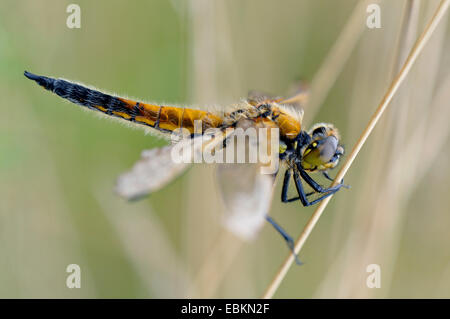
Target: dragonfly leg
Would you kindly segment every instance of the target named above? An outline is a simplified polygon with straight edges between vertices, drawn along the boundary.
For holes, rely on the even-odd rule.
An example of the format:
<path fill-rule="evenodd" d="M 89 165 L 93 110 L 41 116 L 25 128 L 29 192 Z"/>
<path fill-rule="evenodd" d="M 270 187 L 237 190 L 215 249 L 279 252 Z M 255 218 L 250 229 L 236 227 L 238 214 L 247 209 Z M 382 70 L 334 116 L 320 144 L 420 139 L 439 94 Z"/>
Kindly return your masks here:
<path fill-rule="evenodd" d="M 311 195 L 311 193 L 306 194 L 303 187 L 299 173 L 296 171 L 294 171 L 294 179 L 298 194 L 299 194 L 299 198 L 303 205 L 304 206 L 310 206 L 315 204 L 337 192 L 340 188 L 330 188 L 330 189 L 327 193 L 316 199 L 312 201 L 307 200 L 307 196 Z"/>
<path fill-rule="evenodd" d="M 327 188 L 324 188 L 320 185 L 310 176 L 301 168 L 299 168 L 300 174 L 304 181 L 309 185 L 317 192 L 322 193 L 326 193 L 339 190 L 342 187 L 349 187 L 343 184 L 339 184 L 335 186 Z"/>
<path fill-rule="evenodd" d="M 298 200 L 299 200 L 299 197 L 296 197 L 288 199 L 288 191 L 290 183 L 290 180 L 292 176 L 292 171 L 290 168 L 286 170 L 284 177 L 282 189 L 281 198 L 282 202 L 286 203 L 291 202 Z"/>
<path fill-rule="evenodd" d="M 295 201 L 300 200 L 300 196 L 294 197 L 289 199 L 288 196 L 288 191 L 290 183 L 290 178 L 292 177 L 292 173 L 291 170 L 287 170 L 284 177 L 283 185 L 282 189 L 281 198 L 282 202 L 287 203 Z M 314 191 L 304 194 L 307 197 L 312 196 L 310 195 L 316 194 L 316 191 Z"/>
<path fill-rule="evenodd" d="M 324 177 L 333 182 L 334 180 L 334 179 L 330 177 L 327 171 L 323 171 L 322 173 Z M 342 186 L 348 189 L 351 187 L 348 185 L 344 185 Z M 344 184 L 344 179 L 342 179 L 341 182 L 341 184 Z"/>
<path fill-rule="evenodd" d="M 286 242 L 294 257 L 296 262 L 298 265 L 302 265 L 303 263 L 299 260 L 298 256 L 295 252 L 295 246 L 294 241 L 290 235 L 278 224 L 270 217 L 266 214 L 266 219 L 278 232 L 284 239 Z"/>

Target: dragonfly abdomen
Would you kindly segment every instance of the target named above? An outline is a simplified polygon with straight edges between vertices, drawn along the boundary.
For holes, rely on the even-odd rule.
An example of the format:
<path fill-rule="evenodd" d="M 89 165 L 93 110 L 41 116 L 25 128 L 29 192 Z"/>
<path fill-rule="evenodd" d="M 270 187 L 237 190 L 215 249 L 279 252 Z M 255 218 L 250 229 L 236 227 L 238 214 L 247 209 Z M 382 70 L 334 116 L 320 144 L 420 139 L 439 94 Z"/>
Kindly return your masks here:
<path fill-rule="evenodd" d="M 25 76 L 30 79 L 33 80 L 46 89 L 71 102 L 106 114 L 139 124 L 148 126 L 163 132 L 170 132 L 180 128 L 186 128 L 191 134 L 194 133 L 195 121 L 201 121 L 201 127 L 203 132 L 209 128 L 219 128 L 222 124 L 222 118 L 210 112 L 199 110 L 180 107 L 162 106 L 139 102 L 106 94 L 69 81 L 36 75 L 25 71 Z"/>

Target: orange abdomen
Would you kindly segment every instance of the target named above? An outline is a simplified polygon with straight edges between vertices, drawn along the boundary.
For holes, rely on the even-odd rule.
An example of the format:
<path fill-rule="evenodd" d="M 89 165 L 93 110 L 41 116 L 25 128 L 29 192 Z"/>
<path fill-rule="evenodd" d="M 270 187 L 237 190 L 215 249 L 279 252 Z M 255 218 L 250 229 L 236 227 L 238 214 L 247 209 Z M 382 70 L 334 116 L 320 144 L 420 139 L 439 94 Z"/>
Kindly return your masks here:
<path fill-rule="evenodd" d="M 223 123 L 221 118 L 209 112 L 199 110 L 176 107 L 161 106 L 138 102 L 114 96 L 62 79 L 57 79 L 33 74 L 25 71 L 24 75 L 28 78 L 34 81 L 46 89 L 71 102 L 106 114 L 110 116 L 121 118 L 125 120 L 144 125 L 149 126 L 161 131 L 170 132 L 178 128 L 186 128 L 191 134 L 194 133 L 194 122 L 198 120 L 202 121 L 202 132 L 210 128 L 219 128 Z"/>
<path fill-rule="evenodd" d="M 137 123 L 147 125 L 163 131 L 174 131 L 175 129 L 184 128 L 188 130 L 191 134 L 194 133 L 194 129 L 195 121 L 201 121 L 202 127 L 202 132 L 210 128 L 217 128 L 221 126 L 223 122 L 221 118 L 209 112 L 200 110 L 186 108 L 166 106 L 160 106 L 151 104 L 141 103 L 120 98 L 119 99 L 125 103 L 129 112 L 124 112 L 123 117 Z M 117 114 L 116 115 L 121 116 L 121 114 Z"/>

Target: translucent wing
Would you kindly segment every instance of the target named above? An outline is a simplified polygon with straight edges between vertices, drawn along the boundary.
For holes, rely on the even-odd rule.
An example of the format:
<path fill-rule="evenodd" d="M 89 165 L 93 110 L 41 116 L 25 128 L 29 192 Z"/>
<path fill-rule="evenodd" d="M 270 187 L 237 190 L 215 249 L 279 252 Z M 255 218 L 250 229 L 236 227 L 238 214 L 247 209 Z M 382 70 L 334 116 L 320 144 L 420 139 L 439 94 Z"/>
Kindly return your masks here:
<path fill-rule="evenodd" d="M 224 225 L 231 231 L 244 239 L 252 239 L 263 225 L 267 214 L 270 208 L 276 171 L 272 171 L 262 170 L 263 165 L 265 169 L 269 166 L 260 162 L 261 158 L 259 158 L 253 163 L 237 163 L 235 158 L 234 163 L 217 165 L 217 178 L 219 189 L 225 208 Z M 248 160 L 251 152 L 259 154 L 259 148 L 263 141 L 270 141 L 271 133 L 264 135 L 258 132 L 258 138 L 255 143 L 249 140 L 246 144 L 246 151 L 249 156 L 245 158 Z M 267 127 L 271 122 L 267 123 L 243 119 L 236 124 L 236 130 L 231 138 L 239 132 L 239 128 L 257 128 Z M 278 162 L 278 151 L 274 156 Z M 228 140 L 226 148 L 234 147 L 229 145 Z M 278 141 L 278 136 L 273 137 Z M 235 155 L 238 151 L 235 148 Z"/>
<path fill-rule="evenodd" d="M 116 190 L 118 194 L 130 200 L 139 198 L 159 189 L 163 187 L 189 167 L 189 163 L 177 163 L 172 160 L 172 151 L 175 145 L 165 146 L 165 147 L 142 151 L 141 158 L 130 171 L 119 176 L 116 187 Z M 191 143 L 191 141 L 186 141 L 186 143 Z"/>
<path fill-rule="evenodd" d="M 292 106 L 294 107 L 303 108 L 309 100 L 310 88 L 309 84 L 305 81 L 297 81 L 297 82 L 293 84 L 289 90 L 288 94 L 289 98 L 282 99 L 282 100 L 278 102 L 282 104 L 287 104 Z"/>
<path fill-rule="evenodd" d="M 272 101 L 282 104 L 289 105 L 296 108 L 303 108 L 308 101 L 310 92 L 310 86 L 306 81 L 300 80 L 292 84 L 289 89 L 288 94 L 289 98 L 284 98 L 276 97 L 268 93 L 255 90 L 250 90 L 248 94 L 248 101 L 251 103 L 259 103 L 263 102 Z"/>
<path fill-rule="evenodd" d="M 252 239 L 262 227 L 265 221 L 265 218 L 270 208 L 273 193 L 274 179 L 274 175 L 265 174 L 261 174 L 260 168 L 260 164 L 220 164 L 217 169 L 218 184 L 225 208 L 224 224 L 226 228 L 240 237 L 247 240 Z"/>
<path fill-rule="evenodd" d="M 256 90 L 250 90 L 248 93 L 248 100 L 260 101 L 269 100 L 275 100 L 278 98 L 266 92 L 264 92 Z"/>
<path fill-rule="evenodd" d="M 203 139 L 203 136 L 192 138 L 183 139 L 179 142 L 168 146 L 143 151 L 140 159 L 133 167 L 130 171 L 119 176 L 116 187 L 116 192 L 120 195 L 130 200 L 136 199 L 158 190 L 162 188 L 188 168 L 195 157 L 201 158 L 201 152 L 206 146 L 213 147 L 222 143 L 227 133 L 223 135 L 217 134 L 209 139 Z M 184 154 L 184 158 L 181 158 L 181 154 Z M 184 149 L 186 152 L 179 152 Z"/>

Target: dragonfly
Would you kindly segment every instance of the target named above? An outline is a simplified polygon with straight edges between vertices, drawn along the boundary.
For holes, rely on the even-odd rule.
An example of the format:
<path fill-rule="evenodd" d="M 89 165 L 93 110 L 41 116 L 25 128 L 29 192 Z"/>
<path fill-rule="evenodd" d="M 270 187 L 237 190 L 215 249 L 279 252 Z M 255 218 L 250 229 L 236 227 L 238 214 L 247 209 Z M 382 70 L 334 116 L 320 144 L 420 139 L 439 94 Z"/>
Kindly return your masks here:
<path fill-rule="evenodd" d="M 173 161 L 173 151 L 175 146 L 182 144 L 193 148 L 193 152 L 199 152 L 209 144 L 226 148 L 234 130 L 244 127 L 277 129 L 278 135 L 278 149 L 274 151 L 282 165 L 272 174 L 260 174 L 261 163 L 225 163 L 217 165 L 217 182 L 226 211 L 225 226 L 231 231 L 243 239 L 253 239 L 267 220 L 281 235 L 294 255 L 297 263 L 302 264 L 294 250 L 294 240 L 269 214 L 276 177 L 281 170 L 285 168 L 280 201 L 287 203 L 298 201 L 304 206 L 311 206 L 334 194 L 343 187 L 348 188 L 342 181 L 335 186 L 323 187 L 309 174 L 320 173 L 327 179 L 333 181 L 327 172 L 338 165 L 340 157 L 344 154 L 344 147 L 341 143 L 339 132 L 332 123 L 317 123 L 308 130 L 302 128 L 303 111 L 298 102 L 291 99 L 275 98 L 262 94 L 252 93 L 246 100 L 221 110 L 213 110 L 188 107 L 167 106 L 136 101 L 105 93 L 81 84 L 63 79 L 37 75 L 26 71 L 24 75 L 45 89 L 75 104 L 142 127 L 161 134 L 166 137 L 178 130 L 183 129 L 188 136 L 177 143 L 161 147 L 143 151 L 140 160 L 127 172 L 119 176 L 116 187 L 117 193 L 123 197 L 130 200 L 139 198 L 161 189 L 190 167 L 191 162 Z M 210 139 L 198 141 L 210 128 L 224 134 L 213 134 Z M 296 193 L 293 197 L 289 196 L 290 183 L 294 182 Z M 311 187 L 311 192 L 305 192 L 304 182 Z M 200 133 L 195 131 L 200 122 Z"/>

